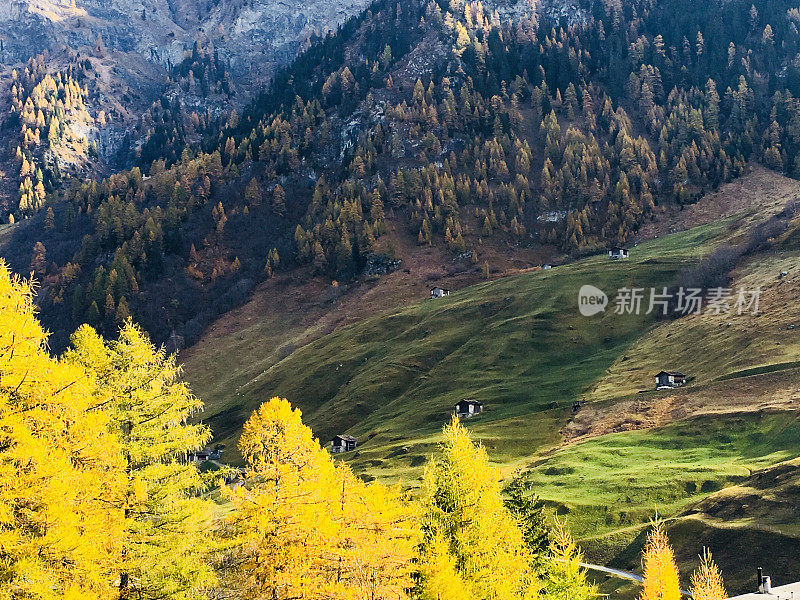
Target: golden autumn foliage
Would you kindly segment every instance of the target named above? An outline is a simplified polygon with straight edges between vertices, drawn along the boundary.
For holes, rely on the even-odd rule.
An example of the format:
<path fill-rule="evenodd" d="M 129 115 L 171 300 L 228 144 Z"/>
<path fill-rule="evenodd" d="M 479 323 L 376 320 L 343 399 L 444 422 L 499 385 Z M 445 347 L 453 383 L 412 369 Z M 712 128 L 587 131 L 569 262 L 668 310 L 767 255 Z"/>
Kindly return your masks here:
<path fill-rule="evenodd" d="M 346 466 L 336 465 L 313 437 L 310 429 L 302 424 L 300 411 L 292 408 L 286 400 L 274 398 L 256 410 L 244 427 L 239 447 L 247 462 L 248 484 L 227 493 L 233 508 L 230 522 L 234 532 L 233 555 L 234 568 L 229 584 L 244 598 L 358 598 L 366 600 L 403 597 L 408 586 L 414 539 L 411 506 L 402 497 L 398 489 L 374 484 L 368 485 L 358 480 Z"/>
<path fill-rule="evenodd" d="M 711 552 L 705 547 L 701 558 L 701 563 L 697 570 L 692 574 L 690 582 L 690 593 L 693 600 L 723 600 L 728 597 L 724 585 L 721 573 L 715 562 L 713 561 Z"/>
<path fill-rule="evenodd" d="M 205 552 L 210 548 L 211 504 L 197 496 L 205 485 L 195 465 L 186 461 L 186 452 L 203 447 L 210 435 L 206 427 L 186 422 L 202 405 L 180 380 L 175 359 L 154 348 L 141 330 L 127 321 L 116 341 L 106 343 L 87 325 L 73 335 L 74 348 L 59 361 L 48 356 L 45 335 L 34 314 L 32 284 L 13 278 L 5 266 L 0 264 L 0 541 L 0 599 L 112 599 L 202 599 L 202 589 L 216 580 Z"/>
<path fill-rule="evenodd" d="M 448 598 L 493 598 L 499 600 L 534 597 L 539 593 L 539 582 L 519 524 L 504 505 L 501 492 L 499 471 L 490 466 L 485 448 L 473 444 L 466 429 L 455 418 L 444 430 L 440 456 L 425 471 L 421 496 L 422 524 L 423 537 L 420 549 L 419 593 L 424 598 L 441 598 L 446 589 Z"/>
<path fill-rule="evenodd" d="M 117 340 L 106 342 L 88 325 L 81 326 L 72 337 L 73 349 L 66 353 L 64 361 L 84 367 L 97 383 L 97 398 L 111 417 L 113 430 L 119 439 L 124 461 L 124 493 L 117 503 L 124 515 L 124 532 L 119 570 L 119 599 L 195 600 L 204 597 L 200 590 L 216 580 L 206 559 L 210 546 L 208 531 L 212 528 L 211 503 L 198 497 L 205 484 L 195 464 L 186 460 L 187 452 L 203 448 L 211 436 L 206 426 L 188 423 L 188 419 L 203 406 L 179 378 L 180 371 L 175 358 L 154 347 L 145 334 L 129 320 L 122 327 Z"/>
<path fill-rule="evenodd" d="M 441 533 L 435 533 L 426 541 L 424 558 L 421 562 L 418 575 L 421 583 L 419 594 L 420 600 L 467 600 L 470 596 L 466 584 L 457 570 L 456 559 L 450 552 L 448 544 Z"/>
<path fill-rule="evenodd" d="M 47 337 L 35 317 L 31 284 L 12 277 L 4 264 L 0 263 L 0 599 L 101 599 L 113 597 L 113 575 L 123 536 L 123 513 L 113 507 L 124 485 L 122 456 L 119 442 L 109 431 L 109 417 L 98 408 L 93 379 L 78 365 L 56 361 L 46 351 Z"/>
<path fill-rule="evenodd" d="M 544 574 L 544 590 L 543 599 L 548 600 L 588 600 L 598 597 L 597 587 L 587 581 L 586 572 L 581 566 L 582 558 L 581 552 L 570 535 L 564 523 L 557 520 L 553 531 L 550 556 L 547 562 Z"/>
<path fill-rule="evenodd" d="M 203 406 L 181 380 L 176 358 L 153 346 L 144 332 L 127 319 L 116 340 L 107 341 L 86 325 L 73 334 L 72 347 L 59 361 L 47 354 L 46 335 L 36 320 L 31 283 L 14 278 L 0 262 L 0 600 L 201 600 L 208 597 L 244 600 L 402 600 L 411 596 L 420 600 L 534 600 L 587 600 L 595 594 L 580 566 L 580 553 L 562 525 L 558 527 L 548 553 L 528 539 L 542 527 L 540 517 L 521 495 L 504 502 L 498 471 L 490 465 L 484 447 L 474 444 L 457 419 L 444 429 L 440 455 L 427 467 L 419 500 L 414 502 L 398 488 L 363 482 L 346 465 L 334 462 L 286 399 L 274 398 L 262 405 L 245 424 L 239 447 L 248 467 L 242 485 L 221 488 L 224 512 L 205 496 L 210 484 L 187 455 L 209 443 L 209 429 L 190 420 Z M 662 584 L 674 560 L 658 523 L 647 545 L 646 576 Z M 714 567 L 709 554 L 693 580 L 699 600 L 718 600 Z M 663 592 L 641 600 L 680 600 Z"/>
<path fill-rule="evenodd" d="M 661 521 L 655 520 L 648 535 L 643 555 L 644 579 L 643 584 L 644 588 L 638 600 L 681 600 L 681 595 L 679 577 L 674 555 L 665 530 Z"/>
<path fill-rule="evenodd" d="M 335 470 L 313 438 L 309 429 L 302 425 L 299 412 L 292 410 L 288 403 L 273 400 L 257 409 L 244 427 L 239 447 L 248 465 L 248 476 L 254 480 L 252 486 L 238 488 L 230 497 L 234 510 L 234 522 L 238 529 L 241 558 L 241 577 L 237 584 L 245 598 L 272 597 L 276 598 L 293 597 L 301 590 L 317 589 L 330 579 L 326 571 L 328 566 L 322 557 L 324 546 L 336 531 L 329 499 L 324 497 L 325 492 L 335 489 Z"/>

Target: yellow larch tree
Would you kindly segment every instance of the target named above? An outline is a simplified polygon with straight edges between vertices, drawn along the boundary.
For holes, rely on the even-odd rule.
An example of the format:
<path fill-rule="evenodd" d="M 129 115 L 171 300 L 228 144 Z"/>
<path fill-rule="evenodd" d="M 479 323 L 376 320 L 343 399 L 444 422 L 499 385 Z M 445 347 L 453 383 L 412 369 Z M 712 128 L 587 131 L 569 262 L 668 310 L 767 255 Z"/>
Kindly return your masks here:
<path fill-rule="evenodd" d="M 537 596 L 540 585 L 532 564 L 532 556 L 526 547 L 520 525 L 504 505 L 501 491 L 499 471 L 491 466 L 484 448 L 472 442 L 466 429 L 454 418 L 451 424 L 444 428 L 441 456 L 434 460 L 425 471 L 421 495 L 421 522 L 423 539 L 420 548 L 419 593 L 426 598 L 435 598 L 442 584 L 436 565 L 451 565 L 460 583 L 453 582 L 456 590 L 463 586 L 468 597 L 507 600 Z M 441 555 L 444 548 L 449 557 Z M 454 577 L 445 571 L 447 578 Z"/>
<path fill-rule="evenodd" d="M 337 567 L 336 579 L 353 597 L 361 600 L 396 599 L 404 597 L 411 583 L 412 559 L 417 539 L 415 527 L 414 507 L 401 493 L 399 486 L 388 487 L 377 483 L 366 484 L 355 476 L 346 465 L 337 465 L 337 476 L 341 483 L 339 505 L 333 504 L 333 510 L 341 513 L 338 519 L 339 532 L 332 545 Z"/>
<path fill-rule="evenodd" d="M 225 585 L 243 599 L 335 598 L 359 598 L 365 600 L 384 598 L 402 598 L 410 584 L 410 572 L 414 543 L 411 508 L 397 489 L 360 482 L 345 465 L 336 466 L 302 421 L 300 412 L 283 399 L 273 398 L 255 411 L 244 427 L 239 446 L 247 465 L 247 484 L 226 492 L 233 508 L 230 520 L 232 535 L 229 579 Z"/>
<path fill-rule="evenodd" d="M 324 559 L 327 544 L 338 532 L 331 513 L 330 499 L 325 497 L 332 490 L 337 490 L 334 466 L 326 458 L 307 427 L 303 425 L 299 411 L 293 410 L 288 402 L 274 399 L 258 408 L 244 426 L 239 447 L 247 463 L 247 475 L 252 484 L 235 489 L 229 495 L 233 508 L 233 526 L 236 532 L 239 569 L 235 572 L 233 585 L 244 598 L 291 598 L 312 595 L 324 585 L 329 567 Z"/>
<path fill-rule="evenodd" d="M 457 571 L 455 557 L 449 552 L 449 545 L 444 539 L 441 533 L 435 532 L 426 540 L 424 558 L 419 564 L 418 577 L 421 583 L 418 596 L 422 600 L 467 600 L 471 598 L 465 582 Z"/>
<path fill-rule="evenodd" d="M 661 521 L 655 520 L 648 535 L 643 554 L 644 579 L 643 584 L 644 588 L 638 600 L 681 600 L 679 574 L 675 560 L 674 553 L 669 543 L 667 534 Z"/>
<path fill-rule="evenodd" d="M 207 557 L 212 548 L 212 504 L 200 496 L 208 485 L 194 463 L 187 460 L 188 452 L 203 448 L 211 435 L 206 425 L 189 423 L 190 418 L 202 408 L 202 404 L 179 378 L 180 370 L 176 358 L 153 346 L 144 332 L 129 320 L 123 324 L 117 340 L 106 342 L 87 324 L 79 328 L 72 337 L 73 348 L 65 354 L 64 361 L 82 367 L 92 374 L 97 384 L 98 398 L 111 416 L 114 429 L 119 438 L 125 463 L 125 491 L 118 501 L 126 519 L 118 578 L 118 599 L 123 600 L 197 600 L 204 597 L 203 590 L 216 581 Z"/>
<path fill-rule="evenodd" d="M 123 462 L 118 441 L 110 432 L 108 416 L 98 408 L 93 383 L 80 366 L 57 361 L 47 354 L 47 337 L 35 317 L 32 284 L 12 277 L 4 264 L 0 263 L 0 599 L 61 600 L 97 600 L 114 598 L 113 580 L 123 529 L 123 512 L 112 507 L 124 484 Z"/>
<path fill-rule="evenodd" d="M 713 560 L 711 552 L 705 547 L 701 559 L 701 564 L 692 574 L 690 582 L 690 593 L 693 600 L 723 600 L 728 597 L 724 585 L 723 579 L 719 568 Z"/>
<path fill-rule="evenodd" d="M 563 522 L 557 520 L 551 534 L 552 539 L 549 557 L 545 560 L 544 577 L 544 593 L 542 597 L 545 600 L 592 600 L 598 596 L 598 591 L 595 585 L 588 582 L 585 569 L 581 568 L 582 555 Z"/>

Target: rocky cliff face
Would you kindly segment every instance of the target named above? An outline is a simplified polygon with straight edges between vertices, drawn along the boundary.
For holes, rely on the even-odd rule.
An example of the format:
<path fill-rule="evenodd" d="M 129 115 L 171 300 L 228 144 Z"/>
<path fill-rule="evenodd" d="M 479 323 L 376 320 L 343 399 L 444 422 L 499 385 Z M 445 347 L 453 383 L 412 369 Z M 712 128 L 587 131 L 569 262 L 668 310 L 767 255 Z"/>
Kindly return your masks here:
<path fill-rule="evenodd" d="M 165 77 L 169 68 L 182 60 L 185 51 L 191 49 L 195 41 L 211 42 L 230 66 L 233 80 L 251 90 L 263 84 L 278 66 L 291 60 L 313 34 L 327 32 L 366 7 L 369 0 L 220 0 L 8 0 L 0 3 L 0 64 L 10 65 L 23 61 L 44 51 L 56 52 L 65 46 L 79 51 L 92 52 L 101 42 L 106 51 L 114 55 L 119 77 L 134 81 L 139 71 L 157 66 Z"/>
<path fill-rule="evenodd" d="M 370 0 L 313 0 L 300 2 L 296 0 L 223 0 L 206 16 L 202 19 L 201 28 L 230 61 L 232 76 L 255 84 L 277 66 L 290 61 L 306 44 L 310 37 L 333 29 L 350 17 L 359 13 L 370 4 Z"/>

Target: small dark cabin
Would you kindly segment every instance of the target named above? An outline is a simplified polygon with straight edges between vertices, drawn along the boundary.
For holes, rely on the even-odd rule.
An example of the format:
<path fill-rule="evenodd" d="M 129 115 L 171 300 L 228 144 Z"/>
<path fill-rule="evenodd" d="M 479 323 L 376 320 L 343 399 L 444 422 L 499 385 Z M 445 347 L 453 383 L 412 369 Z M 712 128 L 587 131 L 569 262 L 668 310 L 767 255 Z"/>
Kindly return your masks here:
<path fill-rule="evenodd" d="M 462 400 L 455 405 L 455 413 L 458 417 L 467 418 L 474 416 L 483 412 L 483 403 L 475 400 Z"/>
<path fill-rule="evenodd" d="M 355 437 L 348 435 L 336 435 L 332 441 L 332 453 L 340 453 L 354 450 L 357 446 L 357 440 Z"/>
<path fill-rule="evenodd" d="M 662 371 L 655 376 L 656 389 L 668 389 L 683 386 L 686 382 L 686 378 L 684 374 L 676 371 Z"/>

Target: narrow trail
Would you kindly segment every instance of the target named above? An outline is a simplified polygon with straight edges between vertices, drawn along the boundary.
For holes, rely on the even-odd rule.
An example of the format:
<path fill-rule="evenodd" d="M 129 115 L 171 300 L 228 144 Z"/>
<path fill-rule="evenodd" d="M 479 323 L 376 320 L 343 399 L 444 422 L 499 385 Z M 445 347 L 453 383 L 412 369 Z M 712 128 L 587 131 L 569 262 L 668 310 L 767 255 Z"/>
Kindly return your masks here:
<path fill-rule="evenodd" d="M 626 571 L 588 563 L 580 563 L 580 566 L 589 570 L 601 572 L 620 578 L 635 581 L 639 583 L 643 583 L 643 577 L 639 575 Z M 681 594 L 687 598 L 691 598 L 689 592 L 681 589 Z"/>
<path fill-rule="evenodd" d="M 616 577 L 635 581 L 641 583 L 643 582 L 643 577 L 630 572 L 598 565 L 587 563 L 580 563 L 580 566 L 586 569 L 606 573 Z"/>

